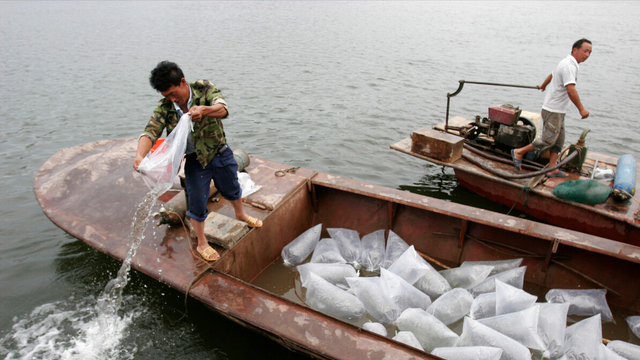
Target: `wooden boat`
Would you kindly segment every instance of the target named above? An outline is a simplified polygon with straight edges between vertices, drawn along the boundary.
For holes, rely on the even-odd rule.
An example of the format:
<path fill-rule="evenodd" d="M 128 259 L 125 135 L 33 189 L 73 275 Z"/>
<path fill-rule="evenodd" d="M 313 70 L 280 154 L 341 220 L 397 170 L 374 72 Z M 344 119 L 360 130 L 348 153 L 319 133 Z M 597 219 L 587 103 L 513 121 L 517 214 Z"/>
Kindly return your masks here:
<path fill-rule="evenodd" d="M 282 261 L 280 254 L 283 247 L 313 225 L 322 223 L 324 228 L 339 227 L 353 229 L 365 234 L 381 229 L 392 230 L 419 251 L 448 266 L 455 266 L 466 260 L 494 260 L 525 257 L 523 264 L 527 266 L 526 286 L 530 288 L 607 288 L 609 304 L 635 314 L 640 311 L 640 303 L 635 301 L 640 295 L 640 247 L 535 222 L 306 169 L 277 172 L 291 167 L 252 156 L 246 170 L 261 189 L 243 200 L 246 212 L 263 220 L 265 226 L 245 232 L 230 248 L 217 247 L 222 257 L 190 288 L 191 281 L 208 266 L 192 254 L 193 241 L 186 236 L 182 226 L 149 226 L 132 262 L 133 268 L 190 295 L 226 317 L 263 334 L 291 349 L 322 359 L 438 359 L 429 354 L 335 318 L 251 284 L 270 265 Z M 44 212 L 59 227 L 91 246 L 121 261 L 126 257 L 131 241 L 129 237 L 132 218 L 147 189 L 139 175 L 131 166 L 138 140 L 126 139 L 96 142 L 58 151 L 42 166 L 34 181 L 36 197 Z M 234 216 L 229 202 L 221 200 L 208 205 L 220 216 Z M 167 193 L 159 198 L 160 203 L 168 202 L 173 194 Z"/>
<path fill-rule="evenodd" d="M 456 141 L 465 142 L 455 144 L 461 153 L 459 157 L 444 157 L 435 152 L 429 153 L 416 148 L 414 143 L 421 132 L 426 134 L 430 129 L 424 128 L 414 132 L 411 136 L 391 145 L 392 149 L 423 159 L 436 164 L 452 168 L 460 185 L 488 199 L 524 212 L 542 221 L 562 227 L 635 245 L 640 245 L 640 204 L 635 200 L 617 201 L 612 195 L 606 202 L 595 205 L 588 205 L 561 199 L 554 195 L 553 191 L 556 186 L 567 181 L 590 178 L 595 167 L 609 169 L 615 171 L 618 162 L 617 158 L 587 151 L 586 158 L 579 168 L 564 170 L 569 176 L 565 178 L 547 178 L 543 174 L 526 178 L 512 178 L 521 174 L 514 168 L 508 148 L 495 149 L 495 139 L 485 134 L 474 134 L 470 138 L 469 129 L 480 120 L 470 120 L 460 116 L 449 118 L 449 102 L 447 108 L 447 121 L 436 125 L 432 128 L 447 136 L 454 137 L 459 140 L 447 139 L 443 146 L 455 147 L 451 143 Z M 523 110 L 519 117 L 540 129 L 542 122 L 540 114 Z M 527 167 L 526 161 L 522 173 L 531 173 L 543 167 Z M 465 82 L 461 79 L 461 85 L 455 93 L 447 95 L 448 99 L 460 92 Z M 469 146 L 478 144 L 482 139 L 490 146 Z M 613 180 L 601 180 L 602 183 L 612 186 Z M 496 150 L 501 154 L 498 158 L 488 150 Z M 636 178 L 640 178 L 640 166 L 636 166 Z M 519 86 L 485 83 L 475 83 L 488 85 Z M 514 145 L 509 148 L 520 147 Z"/>

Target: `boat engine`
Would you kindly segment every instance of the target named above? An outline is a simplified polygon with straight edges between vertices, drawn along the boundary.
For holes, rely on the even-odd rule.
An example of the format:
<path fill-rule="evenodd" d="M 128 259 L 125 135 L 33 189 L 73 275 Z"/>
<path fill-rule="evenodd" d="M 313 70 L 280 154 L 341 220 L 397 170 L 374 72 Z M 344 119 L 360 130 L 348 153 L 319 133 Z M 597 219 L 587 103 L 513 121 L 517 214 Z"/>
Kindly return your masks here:
<path fill-rule="evenodd" d="M 523 147 L 531 143 L 534 139 L 536 135 L 536 130 L 535 126 L 531 120 L 520 116 L 523 110 L 508 104 L 489 106 L 488 113 L 488 117 L 481 118 L 480 114 L 475 117 L 475 122 L 468 125 L 460 129 L 460 134 L 472 142 L 502 148 L 506 150 Z"/>

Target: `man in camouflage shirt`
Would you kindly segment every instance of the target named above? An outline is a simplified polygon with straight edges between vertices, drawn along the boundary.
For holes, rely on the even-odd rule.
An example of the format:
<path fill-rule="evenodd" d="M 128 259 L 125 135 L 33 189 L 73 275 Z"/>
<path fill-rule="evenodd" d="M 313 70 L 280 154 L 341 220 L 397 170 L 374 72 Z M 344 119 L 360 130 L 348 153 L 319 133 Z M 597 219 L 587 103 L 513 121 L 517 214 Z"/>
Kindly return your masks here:
<path fill-rule="evenodd" d="M 193 83 L 187 83 L 181 70 L 174 62 L 162 61 L 151 71 L 150 82 L 152 87 L 162 94 L 164 98 L 160 100 L 143 133 L 139 138 L 138 147 L 133 166 L 135 170 L 166 128 L 168 134 L 176 127 L 181 116 L 185 113 L 191 115 L 194 125 L 187 141 L 185 171 L 186 189 L 189 208 L 187 214 L 191 219 L 191 223 L 198 240 L 197 252 L 207 261 L 216 261 L 220 256 L 208 243 L 204 234 L 204 222 L 208 214 L 207 204 L 211 180 L 213 179 L 222 196 L 232 204 L 237 219 L 246 222 L 251 227 L 262 227 L 262 221 L 244 214 L 241 197 L 242 192 L 237 179 L 238 166 L 231 150 L 226 143 L 222 120 L 228 116 L 227 104 L 219 90 L 208 80 L 199 80 Z"/>

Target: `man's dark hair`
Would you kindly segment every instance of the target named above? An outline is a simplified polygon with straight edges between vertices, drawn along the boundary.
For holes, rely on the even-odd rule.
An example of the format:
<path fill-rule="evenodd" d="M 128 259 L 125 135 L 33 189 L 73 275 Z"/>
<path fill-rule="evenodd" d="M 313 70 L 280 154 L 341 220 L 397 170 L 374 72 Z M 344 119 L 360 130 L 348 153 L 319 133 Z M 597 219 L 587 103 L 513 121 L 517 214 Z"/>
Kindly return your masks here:
<path fill-rule="evenodd" d="M 582 38 L 574 43 L 572 47 L 572 52 L 574 48 L 576 49 L 580 49 L 583 43 L 586 42 L 590 44 L 592 44 L 593 43 L 589 40 L 585 38 Z"/>
<path fill-rule="evenodd" d="M 167 91 L 171 86 L 178 86 L 182 78 L 184 78 L 184 74 L 177 64 L 169 61 L 163 61 L 158 63 L 155 69 L 152 70 L 150 76 L 149 80 L 152 87 L 159 92 Z"/>

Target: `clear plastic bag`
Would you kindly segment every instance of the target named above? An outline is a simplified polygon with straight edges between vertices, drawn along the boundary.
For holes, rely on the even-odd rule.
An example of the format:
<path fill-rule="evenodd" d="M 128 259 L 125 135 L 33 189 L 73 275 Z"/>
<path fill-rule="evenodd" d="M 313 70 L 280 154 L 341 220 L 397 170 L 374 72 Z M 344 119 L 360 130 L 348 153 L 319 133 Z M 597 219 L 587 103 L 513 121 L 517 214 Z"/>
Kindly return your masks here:
<path fill-rule="evenodd" d="M 386 327 L 382 324 L 377 322 L 368 322 L 364 324 L 363 324 L 362 328 L 369 331 L 376 333 L 382 336 L 387 336 L 388 334 Z"/>
<path fill-rule="evenodd" d="M 385 253 L 385 245 L 384 230 L 378 230 L 362 237 L 362 255 L 360 263 L 361 263 L 367 271 L 375 271 L 380 269 L 380 266 L 384 259 Z"/>
<path fill-rule="evenodd" d="M 430 268 L 425 274 L 414 283 L 414 286 L 426 294 L 430 296 L 433 300 L 437 299 L 444 294 L 451 290 L 451 287 L 447 280 L 429 264 L 423 260 Z"/>
<path fill-rule="evenodd" d="M 621 360 L 636 359 L 640 359 L 640 353 L 636 353 L 634 357 L 624 357 L 613 351 L 607 346 L 603 345 L 605 344 L 600 344 L 599 347 L 599 356 L 598 360 Z"/>
<path fill-rule="evenodd" d="M 544 344 L 546 349 L 542 356 L 549 358 L 549 354 L 557 353 L 560 350 L 564 343 L 567 319 L 567 315 L 569 307 L 568 303 L 555 304 L 551 303 L 538 303 L 540 310 L 538 322 L 538 333 Z"/>
<path fill-rule="evenodd" d="M 461 288 L 457 288 L 445 293 L 432 303 L 427 310 L 427 312 L 433 315 L 446 325 L 449 325 L 461 319 L 465 316 L 469 314 L 471 306 L 474 300 L 473 296 L 466 290 Z"/>
<path fill-rule="evenodd" d="M 486 279 L 495 267 L 486 265 L 474 265 L 470 266 L 458 267 L 438 272 L 448 281 L 452 288 L 470 288 L 480 283 Z"/>
<path fill-rule="evenodd" d="M 632 332 L 636 337 L 640 338 L 640 316 L 630 316 L 626 318 L 626 321 L 629 327 Z"/>
<path fill-rule="evenodd" d="M 470 312 L 470 317 L 476 320 L 496 316 L 496 299 L 497 295 L 495 292 L 491 292 L 478 295 L 474 300 L 471 307 Z"/>
<path fill-rule="evenodd" d="M 360 269 L 360 261 L 362 250 L 362 246 L 358 232 L 354 230 L 339 228 L 328 228 L 327 230 L 331 238 L 335 240 L 340 250 L 341 254 L 348 264 L 352 264 L 356 269 Z"/>
<path fill-rule="evenodd" d="M 345 278 L 349 285 L 350 289 L 364 305 L 367 312 L 377 321 L 383 323 L 391 323 L 398 317 L 401 312 L 398 306 L 392 302 L 390 298 L 385 293 L 383 286 L 381 277 L 366 277 L 364 278 L 356 277 L 354 278 Z"/>
<path fill-rule="evenodd" d="M 606 289 L 550 289 L 545 296 L 546 302 L 555 303 L 563 303 L 567 302 L 571 304 L 568 315 L 591 316 L 597 314 L 601 314 L 603 322 L 615 322 L 612 314 L 606 299 Z"/>
<path fill-rule="evenodd" d="M 399 331 L 392 339 L 401 342 L 405 344 L 413 347 L 422 351 L 424 351 L 424 350 L 420 343 L 414 334 L 410 331 Z"/>
<path fill-rule="evenodd" d="M 528 348 L 540 351 L 545 350 L 545 346 L 542 340 L 538 334 L 538 327 L 539 315 L 540 309 L 538 305 L 524 310 L 488 318 L 477 320 L 482 324 L 487 326 L 517 341 Z"/>
<path fill-rule="evenodd" d="M 503 353 L 500 360 L 531 360 L 531 353 L 526 347 L 515 340 L 479 322 L 468 317 L 464 318 L 463 330 L 459 340 L 456 344 L 456 347 L 475 346 L 485 346 L 496 347 L 502 349 Z"/>
<path fill-rule="evenodd" d="M 149 152 L 139 164 L 138 169 L 146 185 L 153 191 L 159 194 L 168 190 L 172 187 L 175 178 L 180 170 L 181 164 L 185 153 L 187 142 L 191 127 L 191 115 L 185 114 L 180 119 L 177 125 L 164 141 L 153 152 Z"/>
<path fill-rule="evenodd" d="M 470 346 L 468 347 L 443 347 L 434 349 L 431 354 L 447 360 L 500 360 L 503 350 L 495 347 L 483 346 Z"/>
<path fill-rule="evenodd" d="M 522 290 L 507 284 L 497 279 L 495 280 L 496 294 L 496 315 L 501 315 L 526 309 L 534 306 L 537 300 L 537 296 L 532 295 Z"/>
<path fill-rule="evenodd" d="M 311 263 L 328 263 L 345 264 L 346 260 L 342 256 L 338 247 L 335 241 L 331 238 L 324 238 L 317 243 L 315 248 L 311 259 Z"/>
<path fill-rule="evenodd" d="M 589 318 L 585 319 L 566 328 L 564 344 L 558 353 L 550 354 L 555 358 L 564 356 L 568 359 L 598 359 L 599 351 L 599 346 L 602 342 L 602 330 L 600 313 Z"/>
<path fill-rule="evenodd" d="M 322 224 L 319 224 L 307 230 L 284 247 L 281 252 L 281 256 L 284 262 L 284 264 L 288 266 L 300 264 L 313 252 L 320 238 L 322 228 Z"/>
<path fill-rule="evenodd" d="M 475 297 L 481 294 L 495 291 L 495 278 L 505 283 L 520 289 L 522 289 L 524 282 L 524 276 L 526 272 L 526 266 L 522 266 L 520 267 L 509 270 L 493 275 L 489 276 L 486 280 L 479 284 L 469 289 L 469 292 Z"/>
<path fill-rule="evenodd" d="M 623 341 L 615 340 L 608 343 L 606 347 L 618 355 L 626 359 L 640 359 L 640 346 Z"/>
<path fill-rule="evenodd" d="M 465 261 L 459 266 L 461 267 L 481 265 L 489 266 L 493 266 L 494 268 L 489 275 L 490 276 L 509 270 L 519 267 L 523 260 L 523 258 L 518 258 L 514 259 L 502 260 L 478 261 Z"/>
<path fill-rule="evenodd" d="M 420 291 L 399 276 L 383 268 L 381 271 L 381 276 L 385 290 L 390 299 L 403 311 L 408 308 L 414 308 L 427 309 L 431 304 L 431 300 L 429 296 Z"/>
<path fill-rule="evenodd" d="M 296 267 L 299 273 L 302 286 L 307 287 L 307 282 L 309 277 L 309 273 L 312 272 L 326 280 L 332 284 L 344 289 L 348 289 L 348 285 L 345 279 L 347 277 L 356 277 L 358 276 L 355 270 L 351 265 L 345 264 L 308 263 L 300 265 Z"/>
<path fill-rule="evenodd" d="M 308 289 L 306 295 L 306 302 L 313 308 L 326 314 L 346 320 L 355 320 L 361 318 L 365 313 L 364 304 L 355 296 L 331 284 L 319 276 L 312 272 L 309 274 Z"/>
<path fill-rule="evenodd" d="M 413 284 L 425 274 L 430 271 L 435 271 L 425 260 L 420 257 L 413 246 L 410 246 L 388 269 L 388 270 L 401 277 L 409 283 Z"/>
<path fill-rule="evenodd" d="M 459 338 L 457 334 L 455 333 L 439 320 L 437 318 L 423 310 L 415 308 L 408 308 L 400 315 L 395 322 L 396 326 L 402 331 L 411 331 L 416 337 L 426 352 L 430 352 L 437 347 L 450 347 L 455 345 Z"/>
<path fill-rule="evenodd" d="M 409 246 L 405 241 L 392 231 L 390 229 L 388 237 L 387 242 L 384 259 L 381 267 L 388 269 L 394 261 L 401 256 L 409 247 Z"/>

